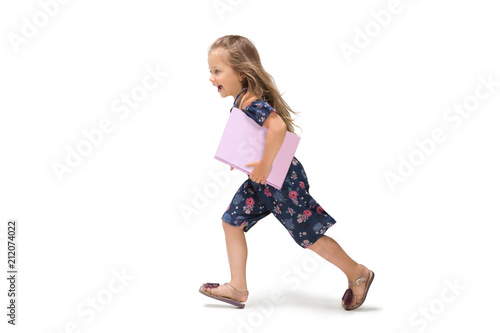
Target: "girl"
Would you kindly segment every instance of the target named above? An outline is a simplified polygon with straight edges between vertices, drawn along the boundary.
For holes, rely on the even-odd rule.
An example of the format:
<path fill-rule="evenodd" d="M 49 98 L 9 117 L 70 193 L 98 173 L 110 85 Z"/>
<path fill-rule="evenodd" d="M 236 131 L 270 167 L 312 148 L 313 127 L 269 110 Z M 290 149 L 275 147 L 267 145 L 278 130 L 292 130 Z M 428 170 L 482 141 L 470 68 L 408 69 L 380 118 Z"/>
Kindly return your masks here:
<path fill-rule="evenodd" d="M 348 279 L 348 287 L 342 298 L 342 306 L 347 310 L 354 310 L 363 304 L 369 288 L 374 278 L 374 272 L 351 259 L 343 250 L 336 241 L 323 234 L 336 222 L 310 195 L 307 177 L 303 166 L 294 155 L 281 190 L 265 184 L 271 168 L 272 163 L 282 144 L 287 130 L 294 133 L 294 124 L 289 113 L 294 113 L 281 97 L 271 75 L 264 70 L 255 46 L 247 38 L 236 35 L 229 35 L 217 39 L 211 46 L 208 53 L 208 62 L 211 75 L 209 79 L 222 97 L 234 96 L 233 106 L 243 111 L 258 124 L 268 129 L 263 157 L 258 161 L 249 161 L 248 166 L 253 166 L 252 171 L 245 182 L 240 186 L 222 217 L 222 221 L 231 275 L 231 281 L 222 285 L 215 283 L 204 283 L 199 290 L 203 295 L 243 308 L 248 297 L 246 278 L 247 245 L 244 234 L 260 220 L 271 213 L 278 219 L 298 245 L 313 251 L 342 270 Z"/>

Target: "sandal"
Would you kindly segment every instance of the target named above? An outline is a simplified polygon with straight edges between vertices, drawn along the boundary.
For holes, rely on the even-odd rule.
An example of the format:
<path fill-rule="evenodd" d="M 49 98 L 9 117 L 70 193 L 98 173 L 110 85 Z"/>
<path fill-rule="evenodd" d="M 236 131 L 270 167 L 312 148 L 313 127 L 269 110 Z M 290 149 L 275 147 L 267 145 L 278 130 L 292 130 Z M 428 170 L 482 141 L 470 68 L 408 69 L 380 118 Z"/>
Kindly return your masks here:
<path fill-rule="evenodd" d="M 216 288 L 221 285 L 218 283 L 205 283 L 200 287 L 199 291 L 203 294 L 214 299 L 228 303 L 232 305 L 236 306 L 241 309 L 245 307 L 245 304 L 236 300 L 239 299 L 243 296 L 248 295 L 248 291 L 240 291 L 236 289 L 228 283 L 223 284 L 232 292 L 232 297 L 218 296 L 212 294 L 205 289 L 212 288 Z"/>
<path fill-rule="evenodd" d="M 368 276 L 363 276 L 359 278 L 354 281 L 348 281 L 349 289 L 346 290 L 342 298 L 342 305 L 345 310 L 353 310 L 360 307 L 363 303 L 366 297 L 371 284 L 373 280 L 375 275 L 373 271 L 369 270 Z M 349 306 L 353 298 L 353 291 L 349 288 L 355 285 L 360 285 L 365 282 L 365 288 L 361 302 L 351 307 Z"/>

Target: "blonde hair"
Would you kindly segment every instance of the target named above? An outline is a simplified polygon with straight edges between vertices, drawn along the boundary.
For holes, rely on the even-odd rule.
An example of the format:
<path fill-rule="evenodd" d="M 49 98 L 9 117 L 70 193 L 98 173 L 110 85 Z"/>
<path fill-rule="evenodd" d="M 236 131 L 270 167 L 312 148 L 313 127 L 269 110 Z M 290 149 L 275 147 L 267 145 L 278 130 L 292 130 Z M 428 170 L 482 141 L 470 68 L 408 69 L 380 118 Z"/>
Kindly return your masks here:
<path fill-rule="evenodd" d="M 294 126 L 301 128 L 300 126 L 294 124 L 290 113 L 297 115 L 298 112 L 293 111 L 283 99 L 276 86 L 274 79 L 269 73 L 265 71 L 261 63 L 259 54 L 253 43 L 243 36 L 235 35 L 227 35 L 217 39 L 209 48 L 208 53 L 219 49 L 223 49 L 227 51 L 226 62 L 236 72 L 245 75 L 242 84 L 243 88 L 247 88 L 246 92 L 259 98 L 264 96 L 264 100 L 274 107 L 285 123 L 288 131 L 294 133 Z"/>

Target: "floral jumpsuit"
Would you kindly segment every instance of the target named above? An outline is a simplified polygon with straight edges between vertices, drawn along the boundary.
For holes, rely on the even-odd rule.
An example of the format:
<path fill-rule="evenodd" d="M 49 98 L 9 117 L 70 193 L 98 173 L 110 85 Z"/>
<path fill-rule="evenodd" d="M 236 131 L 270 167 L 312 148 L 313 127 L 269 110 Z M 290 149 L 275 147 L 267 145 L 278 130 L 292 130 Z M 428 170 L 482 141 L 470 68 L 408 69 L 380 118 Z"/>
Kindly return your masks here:
<path fill-rule="evenodd" d="M 244 226 L 243 230 L 246 232 L 260 220 L 271 213 L 276 217 L 287 230 L 296 243 L 305 249 L 313 244 L 336 222 L 309 193 L 309 185 L 305 171 L 298 159 L 294 156 L 280 191 L 271 185 L 257 183 L 248 178 L 237 191 L 223 215 L 222 220 L 234 226 Z M 241 110 L 261 126 L 270 114 L 277 111 L 264 100 L 256 100 Z M 239 96 L 247 88 L 244 88 L 235 99 L 233 107 L 236 107 Z"/>

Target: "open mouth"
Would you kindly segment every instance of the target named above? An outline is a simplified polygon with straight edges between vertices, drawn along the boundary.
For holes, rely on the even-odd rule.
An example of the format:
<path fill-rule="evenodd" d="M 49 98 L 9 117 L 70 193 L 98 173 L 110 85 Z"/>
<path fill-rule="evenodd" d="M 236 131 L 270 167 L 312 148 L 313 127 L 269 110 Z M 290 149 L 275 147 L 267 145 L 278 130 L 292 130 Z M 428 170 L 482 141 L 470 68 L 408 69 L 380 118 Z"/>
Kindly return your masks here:
<path fill-rule="evenodd" d="M 218 92 L 220 93 L 222 89 L 222 85 L 219 85 L 218 88 Z"/>

